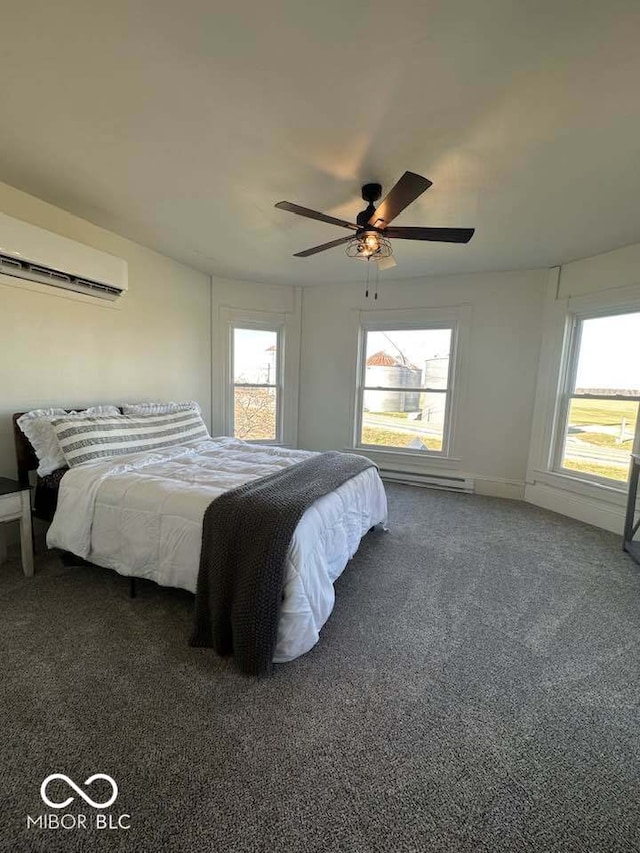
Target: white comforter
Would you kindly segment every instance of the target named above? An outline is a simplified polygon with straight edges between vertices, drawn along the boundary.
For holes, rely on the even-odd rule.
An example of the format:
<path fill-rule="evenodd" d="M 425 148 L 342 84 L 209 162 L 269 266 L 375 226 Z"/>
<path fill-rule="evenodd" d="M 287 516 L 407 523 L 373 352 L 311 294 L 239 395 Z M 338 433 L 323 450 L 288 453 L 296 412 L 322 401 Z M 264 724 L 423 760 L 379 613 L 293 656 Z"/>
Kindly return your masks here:
<path fill-rule="evenodd" d="M 47 535 L 48 546 L 63 549 L 122 574 L 148 578 L 161 585 L 179 587 L 195 593 L 198 572 L 204 511 L 213 499 L 225 491 L 308 458 L 309 452 L 249 444 L 228 436 L 192 442 L 151 453 L 140 453 L 83 464 L 70 470 L 61 480 L 57 511 Z M 376 469 L 371 467 L 314 503 L 305 513 L 297 527 L 289 551 L 285 574 L 285 588 L 274 662 L 290 661 L 311 649 L 319 639 L 319 633 L 334 607 L 334 582 L 358 548 L 361 537 L 375 524 L 387 522 L 387 507 L 384 489 Z"/>

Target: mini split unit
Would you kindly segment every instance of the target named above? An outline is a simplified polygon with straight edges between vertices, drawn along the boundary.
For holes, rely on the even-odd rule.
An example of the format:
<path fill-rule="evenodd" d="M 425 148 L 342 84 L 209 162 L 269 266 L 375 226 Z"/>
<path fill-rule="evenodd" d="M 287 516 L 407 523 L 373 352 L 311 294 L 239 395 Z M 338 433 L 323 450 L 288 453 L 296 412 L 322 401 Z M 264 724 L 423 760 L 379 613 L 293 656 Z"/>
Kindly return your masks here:
<path fill-rule="evenodd" d="M 128 290 L 128 266 L 124 260 L 109 254 L 0 213 L 0 274 L 19 279 L 40 283 L 113 301 Z"/>

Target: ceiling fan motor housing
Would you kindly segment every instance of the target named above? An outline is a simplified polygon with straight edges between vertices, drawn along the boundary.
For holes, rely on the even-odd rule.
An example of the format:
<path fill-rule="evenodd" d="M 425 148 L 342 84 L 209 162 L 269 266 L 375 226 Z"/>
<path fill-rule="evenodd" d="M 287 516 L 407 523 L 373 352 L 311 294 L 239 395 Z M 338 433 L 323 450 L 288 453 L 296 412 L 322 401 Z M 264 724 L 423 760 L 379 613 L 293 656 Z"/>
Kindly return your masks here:
<path fill-rule="evenodd" d="M 382 192 L 382 186 L 377 183 L 370 183 L 362 186 L 362 198 L 369 203 L 365 209 L 358 214 L 356 221 L 360 229 L 371 228 L 368 224 L 369 220 L 375 211 L 374 202 L 380 199 Z"/>
<path fill-rule="evenodd" d="M 381 184 L 375 183 L 370 183 L 362 186 L 362 197 L 366 202 L 372 203 L 380 199 L 382 192 L 382 188 Z"/>

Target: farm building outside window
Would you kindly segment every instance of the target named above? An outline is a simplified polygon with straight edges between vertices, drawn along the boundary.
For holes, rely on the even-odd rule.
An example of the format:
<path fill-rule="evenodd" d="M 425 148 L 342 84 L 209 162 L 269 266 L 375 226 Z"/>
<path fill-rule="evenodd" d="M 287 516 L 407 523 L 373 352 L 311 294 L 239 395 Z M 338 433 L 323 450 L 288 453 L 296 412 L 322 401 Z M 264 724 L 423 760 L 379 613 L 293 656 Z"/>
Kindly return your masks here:
<path fill-rule="evenodd" d="M 447 425 L 450 404 L 452 327 L 412 329 L 369 329 L 363 331 L 363 338 L 360 391 L 358 403 L 359 413 L 358 433 L 360 446 L 375 446 L 413 452 L 446 453 Z"/>
<path fill-rule="evenodd" d="M 565 385 L 560 400 L 555 469 L 562 472 L 592 480 L 603 480 L 611 485 L 627 483 L 629 470 L 630 454 L 634 447 L 640 446 L 638 437 L 638 410 L 640 399 L 640 312 L 573 318 Z"/>
<path fill-rule="evenodd" d="M 235 437 L 250 441 L 275 442 L 279 440 L 281 432 L 280 415 L 280 350 L 278 330 L 242 328 L 234 327 L 233 332 L 233 433 Z"/>

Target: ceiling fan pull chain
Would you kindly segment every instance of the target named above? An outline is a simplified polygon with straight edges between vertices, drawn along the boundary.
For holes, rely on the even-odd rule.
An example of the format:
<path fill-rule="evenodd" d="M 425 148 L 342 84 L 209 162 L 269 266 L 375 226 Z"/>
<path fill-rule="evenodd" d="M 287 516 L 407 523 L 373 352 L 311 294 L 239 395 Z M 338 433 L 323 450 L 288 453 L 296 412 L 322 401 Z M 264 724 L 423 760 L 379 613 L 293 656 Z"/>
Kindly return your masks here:
<path fill-rule="evenodd" d="M 375 292 L 374 299 L 376 302 L 378 298 L 378 294 L 379 272 L 379 268 L 377 262 L 375 265 L 376 272 L 375 275 Z"/>
<path fill-rule="evenodd" d="M 365 298 L 369 298 L 369 277 L 370 269 L 369 264 L 367 261 L 366 267 L 366 271 Z"/>

